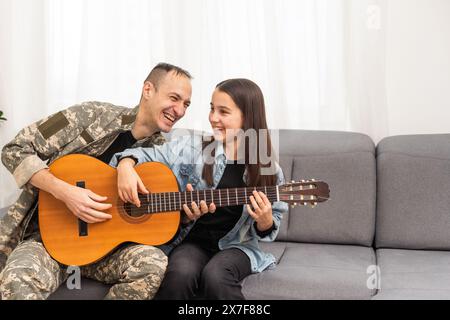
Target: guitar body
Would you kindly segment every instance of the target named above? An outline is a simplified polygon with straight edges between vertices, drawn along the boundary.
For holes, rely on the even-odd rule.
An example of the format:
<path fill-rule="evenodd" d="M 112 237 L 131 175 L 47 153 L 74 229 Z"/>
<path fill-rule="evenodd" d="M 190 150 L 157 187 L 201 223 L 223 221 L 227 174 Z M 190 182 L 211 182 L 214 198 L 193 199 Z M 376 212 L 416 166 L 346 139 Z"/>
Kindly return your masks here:
<path fill-rule="evenodd" d="M 120 244 L 126 242 L 133 242 L 148 245 L 158 245 L 166 243 L 171 240 L 178 230 L 180 219 L 180 211 L 166 212 L 162 214 L 129 214 L 117 193 L 117 170 L 90 156 L 77 154 L 62 157 L 50 165 L 50 172 L 60 179 L 72 185 L 84 186 L 99 195 L 108 197 L 105 203 L 110 203 L 114 206 L 105 212 L 112 215 L 112 219 L 104 222 L 91 224 L 82 223 L 64 204 L 45 191 L 39 191 L 39 225 L 42 239 L 46 249 L 53 258 L 62 264 L 80 266 L 92 263 L 100 259 L 109 253 Z M 161 163 L 150 162 L 136 166 L 136 170 L 146 187 L 151 193 L 164 192 L 179 192 L 177 181 L 170 169 Z"/>

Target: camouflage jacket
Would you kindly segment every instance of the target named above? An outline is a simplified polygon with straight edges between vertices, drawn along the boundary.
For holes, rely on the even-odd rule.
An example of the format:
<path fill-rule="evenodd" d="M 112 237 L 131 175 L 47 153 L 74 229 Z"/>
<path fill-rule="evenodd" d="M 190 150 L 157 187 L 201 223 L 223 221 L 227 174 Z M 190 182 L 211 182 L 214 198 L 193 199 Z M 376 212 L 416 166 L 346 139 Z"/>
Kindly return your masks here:
<path fill-rule="evenodd" d="M 137 115 L 138 107 L 132 109 L 101 102 L 85 102 L 52 115 L 21 130 L 15 138 L 3 148 L 1 157 L 4 165 L 13 175 L 19 187 L 23 189 L 16 203 L 10 207 L 7 213 L 0 221 L 0 272 L 4 267 L 8 256 L 17 245 L 24 237 L 31 219 L 37 207 L 38 190 L 28 182 L 34 173 L 46 167 L 56 159 L 68 154 L 79 153 L 94 156 L 101 155 L 113 142 L 120 133 L 131 129 Z M 136 142 L 133 147 L 158 145 L 163 144 L 165 140 L 159 132 L 152 136 Z"/>

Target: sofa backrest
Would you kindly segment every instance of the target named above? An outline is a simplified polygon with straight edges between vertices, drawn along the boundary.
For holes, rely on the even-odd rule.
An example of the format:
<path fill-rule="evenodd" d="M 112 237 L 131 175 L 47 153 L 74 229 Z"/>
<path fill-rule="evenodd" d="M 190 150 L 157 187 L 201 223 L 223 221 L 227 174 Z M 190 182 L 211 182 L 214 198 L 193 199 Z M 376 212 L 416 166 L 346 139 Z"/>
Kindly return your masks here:
<path fill-rule="evenodd" d="M 377 201 L 376 248 L 432 249 L 450 249 L 450 133 L 441 135 L 417 135 L 390 137 L 381 141 L 377 147 L 378 182 Z"/>
<path fill-rule="evenodd" d="M 373 242 L 375 225 L 376 183 L 376 171 L 375 148 L 374 144 L 370 137 L 359 133 L 293 130 L 280 130 L 279 135 L 279 141 L 280 163 L 283 169 L 286 181 L 308 179 L 313 178 L 327 182 L 330 188 L 330 200 L 320 204 L 314 209 L 302 206 L 291 209 L 285 217 L 277 240 L 295 242 L 341 244 L 349 244 L 371 246 Z"/>

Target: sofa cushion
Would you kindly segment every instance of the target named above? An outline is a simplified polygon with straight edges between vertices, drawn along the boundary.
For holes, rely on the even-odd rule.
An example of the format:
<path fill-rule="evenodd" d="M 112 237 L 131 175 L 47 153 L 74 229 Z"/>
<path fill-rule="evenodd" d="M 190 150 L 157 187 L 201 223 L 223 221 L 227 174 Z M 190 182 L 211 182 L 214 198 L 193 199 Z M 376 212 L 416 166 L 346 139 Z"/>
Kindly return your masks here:
<path fill-rule="evenodd" d="M 278 137 L 273 139 L 275 147 L 278 139 L 280 154 L 285 155 L 287 154 L 300 156 L 319 155 L 326 155 L 338 153 L 349 153 L 357 151 L 375 154 L 375 147 L 373 142 L 369 136 L 359 133 L 336 131 L 324 131 L 302 130 L 279 130 Z M 272 136 L 274 135 L 275 131 L 273 131 Z"/>
<path fill-rule="evenodd" d="M 450 190 L 450 135 L 423 135 L 419 136 L 406 136 L 392 137 L 382 140 L 377 148 L 378 176 L 376 247 L 381 248 L 426 249 L 450 249 Z"/>
<path fill-rule="evenodd" d="M 102 300 L 107 295 L 108 291 L 111 286 L 102 283 L 97 281 L 85 278 L 81 279 L 80 289 L 68 289 L 66 283 L 63 283 L 53 294 L 49 296 L 48 300 Z"/>
<path fill-rule="evenodd" d="M 450 299 L 450 252 L 439 251 L 413 250 L 383 249 L 379 249 L 376 253 L 378 264 L 380 269 L 381 287 L 374 299 Z"/>
<path fill-rule="evenodd" d="M 278 262 L 276 268 L 267 270 L 261 273 L 251 275 L 243 280 L 243 295 L 248 299 L 292 300 L 303 299 L 369 299 L 375 294 L 375 290 L 368 287 L 367 282 L 369 276 L 367 272 L 369 266 L 375 265 L 375 254 L 372 249 L 360 246 L 332 245 L 304 244 L 295 243 L 276 242 L 261 244 L 263 249 L 274 254 Z"/>
<path fill-rule="evenodd" d="M 283 220 L 278 240 L 296 242 L 339 244 L 349 244 L 371 246 L 373 242 L 375 225 L 376 167 L 374 144 L 370 138 L 362 134 L 342 132 L 281 130 L 279 134 L 279 141 L 280 163 L 286 176 L 294 180 L 309 179 L 313 178 L 327 182 L 330 188 L 330 201 L 318 205 L 314 210 L 308 207 L 299 207 L 291 209 Z M 291 158 L 293 163 L 288 163 Z"/>

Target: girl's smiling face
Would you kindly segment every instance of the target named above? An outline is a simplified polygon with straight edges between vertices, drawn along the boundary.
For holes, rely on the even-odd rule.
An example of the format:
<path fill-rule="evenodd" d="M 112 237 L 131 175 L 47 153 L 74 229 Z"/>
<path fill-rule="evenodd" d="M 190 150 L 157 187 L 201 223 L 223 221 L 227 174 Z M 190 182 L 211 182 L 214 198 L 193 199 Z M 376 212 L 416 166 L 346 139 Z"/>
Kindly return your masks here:
<path fill-rule="evenodd" d="M 212 99 L 210 106 L 209 121 L 213 130 L 215 140 L 223 142 L 233 142 L 237 132 L 243 127 L 244 117 L 242 112 L 229 95 L 216 88 L 212 95 Z"/>

